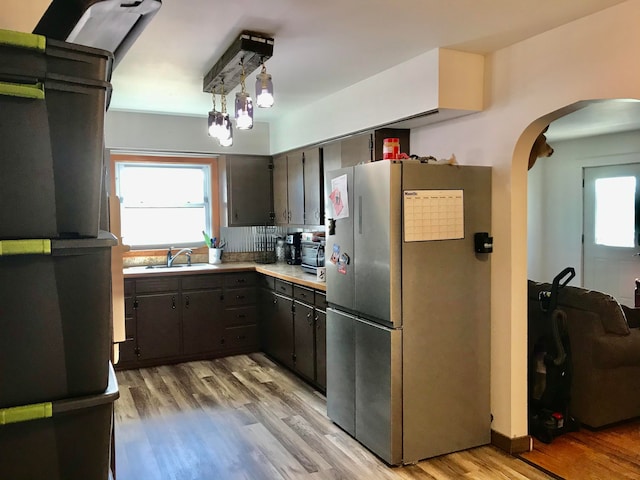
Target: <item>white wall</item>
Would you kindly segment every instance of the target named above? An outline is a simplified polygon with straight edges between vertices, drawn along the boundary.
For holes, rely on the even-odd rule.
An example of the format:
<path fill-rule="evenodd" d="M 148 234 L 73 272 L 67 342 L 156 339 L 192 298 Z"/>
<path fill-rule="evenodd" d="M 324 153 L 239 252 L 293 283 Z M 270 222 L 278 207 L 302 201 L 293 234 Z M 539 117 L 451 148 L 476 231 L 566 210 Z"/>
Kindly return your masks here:
<path fill-rule="evenodd" d="M 486 99 L 487 109 L 483 112 L 413 131 L 411 138 L 412 150 L 442 158 L 455 153 L 460 164 L 493 165 L 493 222 L 494 252 L 492 256 L 492 373 L 491 402 L 494 419 L 492 426 L 496 431 L 512 438 L 527 435 L 526 334 L 527 225 L 527 174 L 528 154 L 535 138 L 545 124 L 563 114 L 561 110 L 583 100 L 606 98 L 640 98 L 640 56 L 637 51 L 640 40 L 640 0 L 632 0 L 503 49 L 487 57 Z"/>
<path fill-rule="evenodd" d="M 483 85 L 484 59 L 481 55 L 445 49 L 434 49 L 391 68 L 280 118 L 273 123 L 271 134 L 271 152 L 276 153 L 373 128 L 410 117 L 440 110 L 446 110 L 449 116 L 481 110 L 483 106 L 482 91 Z"/>
<path fill-rule="evenodd" d="M 240 131 L 234 130 L 234 143 L 232 147 L 220 147 L 217 141 L 207 135 L 207 116 L 199 117 L 167 115 L 158 115 L 143 113 L 112 111 L 108 110 L 105 121 L 105 143 L 107 148 L 119 150 L 214 154 L 231 154 L 235 153 L 265 155 L 269 155 L 269 125 L 265 123 L 255 123 L 253 129 L 246 131 Z"/>
<path fill-rule="evenodd" d="M 534 167 L 529 172 L 528 222 L 529 233 L 528 276 L 533 280 L 550 282 L 564 267 L 571 266 L 576 269 L 576 278 L 571 284 L 582 285 L 582 245 L 581 241 L 583 218 L 582 186 L 583 168 L 595 166 L 640 162 L 640 131 L 612 134 L 552 143 L 554 153 L 552 157 L 538 159 Z"/>

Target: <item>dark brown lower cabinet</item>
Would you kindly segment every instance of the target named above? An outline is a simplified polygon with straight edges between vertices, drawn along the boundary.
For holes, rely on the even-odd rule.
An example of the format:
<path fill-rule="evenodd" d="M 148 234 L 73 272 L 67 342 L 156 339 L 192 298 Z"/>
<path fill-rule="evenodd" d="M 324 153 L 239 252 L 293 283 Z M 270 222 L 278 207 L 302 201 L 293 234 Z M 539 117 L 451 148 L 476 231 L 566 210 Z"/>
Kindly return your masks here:
<path fill-rule="evenodd" d="M 315 381 L 315 323 L 313 306 L 305 304 L 295 300 L 293 311 L 294 344 L 293 348 L 294 354 L 294 368 L 296 372 L 305 377 L 311 381 Z"/>
<path fill-rule="evenodd" d="M 232 273 L 203 274 L 176 276 L 152 276 L 135 279 L 125 279 L 125 317 L 126 341 L 121 344 L 121 354 L 117 369 L 134 368 L 242 353 L 258 351 L 257 313 L 257 299 L 254 272 L 236 272 Z"/>
<path fill-rule="evenodd" d="M 136 311 L 137 325 L 137 354 L 139 360 L 156 359 L 181 355 L 180 307 L 179 292 L 136 296 L 134 307 Z"/>
<path fill-rule="evenodd" d="M 326 325 L 325 312 L 326 304 L 324 292 L 277 279 L 274 281 L 264 274 L 259 281 L 260 289 L 260 299 L 259 303 L 261 311 L 259 319 L 260 345 L 264 352 L 322 390 L 326 390 Z"/>
<path fill-rule="evenodd" d="M 224 327 L 221 320 L 222 314 L 222 288 L 208 291 L 191 291 L 183 292 L 182 298 L 183 351 L 184 355 L 212 352 L 220 348 L 223 336 Z"/>
<path fill-rule="evenodd" d="M 267 329 L 268 333 L 268 339 L 266 343 L 269 349 L 266 353 L 270 355 L 275 359 L 289 368 L 294 369 L 293 350 L 293 322 L 292 313 L 293 299 L 274 293 L 272 296 L 272 309 Z"/>

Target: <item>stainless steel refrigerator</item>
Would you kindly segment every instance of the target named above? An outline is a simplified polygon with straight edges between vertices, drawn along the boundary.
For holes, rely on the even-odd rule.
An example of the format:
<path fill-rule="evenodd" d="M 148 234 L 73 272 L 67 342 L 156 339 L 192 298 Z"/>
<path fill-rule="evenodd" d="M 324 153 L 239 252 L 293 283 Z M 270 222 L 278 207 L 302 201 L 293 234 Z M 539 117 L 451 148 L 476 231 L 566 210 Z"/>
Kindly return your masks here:
<path fill-rule="evenodd" d="M 431 165 L 413 161 L 396 162 L 378 161 L 332 171 L 326 175 L 327 228 L 325 262 L 327 273 L 327 412 L 332 420 L 388 464 L 402 464 L 490 443 L 490 253 L 477 253 L 474 242 L 475 232 L 490 232 L 491 214 L 491 167 Z"/>

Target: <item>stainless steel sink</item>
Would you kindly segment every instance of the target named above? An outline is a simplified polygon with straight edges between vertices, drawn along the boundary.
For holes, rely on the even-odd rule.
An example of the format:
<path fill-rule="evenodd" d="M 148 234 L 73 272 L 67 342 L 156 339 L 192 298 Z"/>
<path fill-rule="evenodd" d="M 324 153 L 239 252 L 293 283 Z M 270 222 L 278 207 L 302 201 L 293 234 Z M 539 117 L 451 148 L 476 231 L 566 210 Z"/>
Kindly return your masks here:
<path fill-rule="evenodd" d="M 179 265 L 174 265 L 170 266 L 166 265 L 149 265 L 144 268 L 151 269 L 170 269 L 181 268 L 186 267 L 184 268 L 192 267 L 189 265 L 177 264 Z"/>
<path fill-rule="evenodd" d="M 170 268 L 165 264 L 152 265 L 142 266 L 128 267 L 124 269 L 125 272 L 134 273 L 151 273 L 155 271 L 181 271 L 185 272 L 192 270 L 215 270 L 219 266 L 206 263 L 195 263 L 191 265 L 181 264 L 172 265 Z"/>

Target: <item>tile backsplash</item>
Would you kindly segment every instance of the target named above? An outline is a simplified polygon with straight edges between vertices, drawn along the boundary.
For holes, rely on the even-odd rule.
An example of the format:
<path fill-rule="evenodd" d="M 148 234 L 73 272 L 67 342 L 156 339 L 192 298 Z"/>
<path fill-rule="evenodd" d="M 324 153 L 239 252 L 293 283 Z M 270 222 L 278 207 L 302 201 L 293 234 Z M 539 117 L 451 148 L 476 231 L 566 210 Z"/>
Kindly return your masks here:
<path fill-rule="evenodd" d="M 219 242 L 226 242 L 222 258 L 222 262 L 235 262 L 256 261 L 260 262 L 266 258 L 274 251 L 277 238 L 286 236 L 287 232 L 302 231 L 302 228 L 290 228 L 279 226 L 253 226 L 249 227 L 221 227 Z M 162 254 L 145 256 L 125 257 L 123 261 L 123 267 L 140 266 L 162 264 L 166 263 L 166 249 Z M 191 259 L 192 263 L 208 263 L 208 253 L 193 253 Z M 187 257 L 182 255 L 176 259 L 175 264 L 186 263 Z"/>

